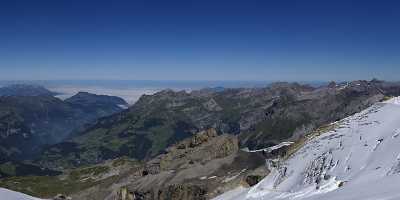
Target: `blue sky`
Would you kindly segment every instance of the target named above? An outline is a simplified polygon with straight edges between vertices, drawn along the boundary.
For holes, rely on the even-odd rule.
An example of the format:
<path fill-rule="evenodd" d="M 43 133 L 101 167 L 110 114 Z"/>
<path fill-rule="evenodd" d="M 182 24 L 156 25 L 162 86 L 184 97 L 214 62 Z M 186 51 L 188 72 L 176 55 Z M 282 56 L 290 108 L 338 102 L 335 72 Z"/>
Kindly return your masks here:
<path fill-rule="evenodd" d="M 374 77 L 390 80 L 399 80 L 400 68 L 400 4 L 395 1 L 351 1 L 271 0 L 227 1 L 209 0 L 195 1 L 187 0 L 177 1 L 173 0 L 163 1 L 144 0 L 118 1 L 40 1 L 15 1 L 0 1 L 0 80 L 23 79 L 71 79 L 164 80 L 273 80 L 300 81 L 370 79 Z"/>

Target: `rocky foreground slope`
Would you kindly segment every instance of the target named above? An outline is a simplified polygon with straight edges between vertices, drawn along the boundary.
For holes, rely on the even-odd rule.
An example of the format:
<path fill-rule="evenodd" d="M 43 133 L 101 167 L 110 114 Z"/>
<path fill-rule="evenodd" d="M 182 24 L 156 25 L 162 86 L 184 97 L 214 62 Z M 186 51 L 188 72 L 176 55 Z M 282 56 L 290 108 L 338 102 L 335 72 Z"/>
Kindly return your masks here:
<path fill-rule="evenodd" d="M 45 198 L 51 198 L 60 193 L 69 196 L 73 199 L 101 199 L 120 200 L 143 199 L 179 199 L 183 200 L 198 199 L 209 199 L 240 185 L 250 186 L 255 184 L 268 174 L 263 155 L 246 152 L 239 150 L 238 140 L 236 136 L 227 134 L 218 135 L 214 128 L 200 132 L 170 147 L 162 154 L 146 162 L 140 162 L 124 158 L 120 158 L 97 165 L 64 171 L 62 175 L 55 176 L 15 177 L 0 179 L 0 187 L 4 187 Z"/>
<path fill-rule="evenodd" d="M 400 181 L 400 98 L 395 98 L 383 103 L 378 103 L 363 111 L 331 125 L 330 130 L 319 135 L 311 135 L 305 145 L 287 159 L 269 160 L 271 172 L 268 176 L 255 186 L 250 188 L 239 187 L 214 199 L 215 200 L 251 200 L 298 199 L 315 200 L 319 199 L 330 200 L 346 200 L 363 199 L 376 200 L 380 199 L 391 200 L 400 199 L 400 193 L 397 188 Z"/>
<path fill-rule="evenodd" d="M 223 192 L 240 185 L 253 185 L 255 181 L 259 181 L 268 173 L 264 167 L 264 158 L 260 155 L 243 152 L 239 150 L 238 141 L 236 136 L 226 134 L 222 135 L 218 135 L 214 128 L 197 133 L 192 137 L 184 140 L 168 148 L 165 153 L 160 155 L 155 158 L 137 166 L 137 168 L 129 173 L 121 175 L 119 180 L 114 182 L 112 186 L 107 188 L 101 187 L 93 187 L 72 195 L 73 199 L 99 199 L 122 200 L 145 199 L 171 199 L 194 200 L 209 199 Z"/>

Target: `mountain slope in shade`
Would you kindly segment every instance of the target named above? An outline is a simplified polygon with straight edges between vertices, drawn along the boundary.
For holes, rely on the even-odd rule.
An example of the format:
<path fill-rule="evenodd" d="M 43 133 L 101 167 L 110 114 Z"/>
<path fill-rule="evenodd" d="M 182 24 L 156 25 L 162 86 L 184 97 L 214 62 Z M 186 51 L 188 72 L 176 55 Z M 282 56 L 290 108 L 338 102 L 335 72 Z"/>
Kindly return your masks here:
<path fill-rule="evenodd" d="M 260 200 L 265 199 L 272 200 L 276 199 L 337 200 L 365 199 L 372 200 L 382 199 L 389 200 L 400 199 L 400 194 L 398 187 L 400 180 L 400 98 L 394 98 L 383 103 L 379 103 L 359 113 L 333 124 L 331 130 L 309 139 L 304 146 L 286 160 L 268 162 L 272 172 L 253 188 L 239 188 L 215 198 L 215 200 Z"/>
<path fill-rule="evenodd" d="M 9 86 L 0 87 L 0 96 L 23 96 L 27 97 L 34 96 L 46 95 L 51 96 L 57 95 L 57 93 L 50 91 L 47 89 L 41 86 L 24 84 L 16 84 L 12 85 L 7 85 Z"/>
<path fill-rule="evenodd" d="M 0 199 L 5 200 L 43 200 L 38 198 L 32 197 L 30 196 L 25 194 L 13 191 L 2 188 L 0 188 Z"/>
<path fill-rule="evenodd" d="M 115 113 L 127 108 L 129 106 L 126 101 L 119 97 L 113 96 L 92 94 L 87 92 L 80 92 L 64 101 L 68 103 L 75 107 L 79 108 L 85 112 L 94 113 L 100 116 L 106 116 L 110 114 L 108 113 Z M 101 108 L 101 110 L 98 109 Z"/>
<path fill-rule="evenodd" d="M 7 152 L 8 156 L 17 160 L 21 158 L 28 158 L 33 154 L 38 152 L 39 146 L 59 142 L 67 137 L 76 129 L 80 128 L 85 124 L 94 122 L 99 118 L 104 117 L 124 110 L 119 106 L 127 103 L 118 97 L 113 97 L 90 94 L 82 95 L 80 93 L 64 101 L 49 95 L 42 95 L 26 97 L 24 96 L 6 96 L 0 97 L 0 152 Z"/>

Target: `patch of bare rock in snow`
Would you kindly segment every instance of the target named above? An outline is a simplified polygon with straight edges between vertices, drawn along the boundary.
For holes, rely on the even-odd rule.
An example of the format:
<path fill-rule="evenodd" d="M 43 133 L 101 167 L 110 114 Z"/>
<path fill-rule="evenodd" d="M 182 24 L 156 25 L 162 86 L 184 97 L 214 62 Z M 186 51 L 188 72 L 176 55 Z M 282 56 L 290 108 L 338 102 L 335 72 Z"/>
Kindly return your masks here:
<path fill-rule="evenodd" d="M 286 160 L 282 160 L 269 165 L 271 172 L 268 176 L 256 185 L 250 188 L 238 188 L 215 198 L 214 200 L 287 200 L 293 199 L 306 200 L 359 200 L 396 200 L 400 199 L 400 191 L 398 187 L 400 181 L 400 98 L 396 97 L 382 103 L 378 103 L 363 111 L 340 121 L 336 123 L 336 129 L 324 133 L 310 140 L 299 150 Z"/>

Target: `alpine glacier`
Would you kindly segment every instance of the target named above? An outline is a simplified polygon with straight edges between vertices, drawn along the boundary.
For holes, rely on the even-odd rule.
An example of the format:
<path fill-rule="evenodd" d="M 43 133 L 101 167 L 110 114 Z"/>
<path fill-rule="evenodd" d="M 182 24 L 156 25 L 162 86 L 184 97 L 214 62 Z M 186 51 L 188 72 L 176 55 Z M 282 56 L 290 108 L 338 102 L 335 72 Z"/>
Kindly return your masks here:
<path fill-rule="evenodd" d="M 308 200 L 389 200 L 400 199 L 400 192 L 399 188 L 400 180 L 400 98 L 396 97 L 386 102 L 378 103 L 359 113 L 332 124 L 333 129 L 309 139 L 298 151 L 285 160 L 272 161 L 268 159 L 267 164 L 272 172 L 256 185 L 250 188 L 240 187 L 216 197 L 214 200 L 285 200 L 293 199 Z"/>

